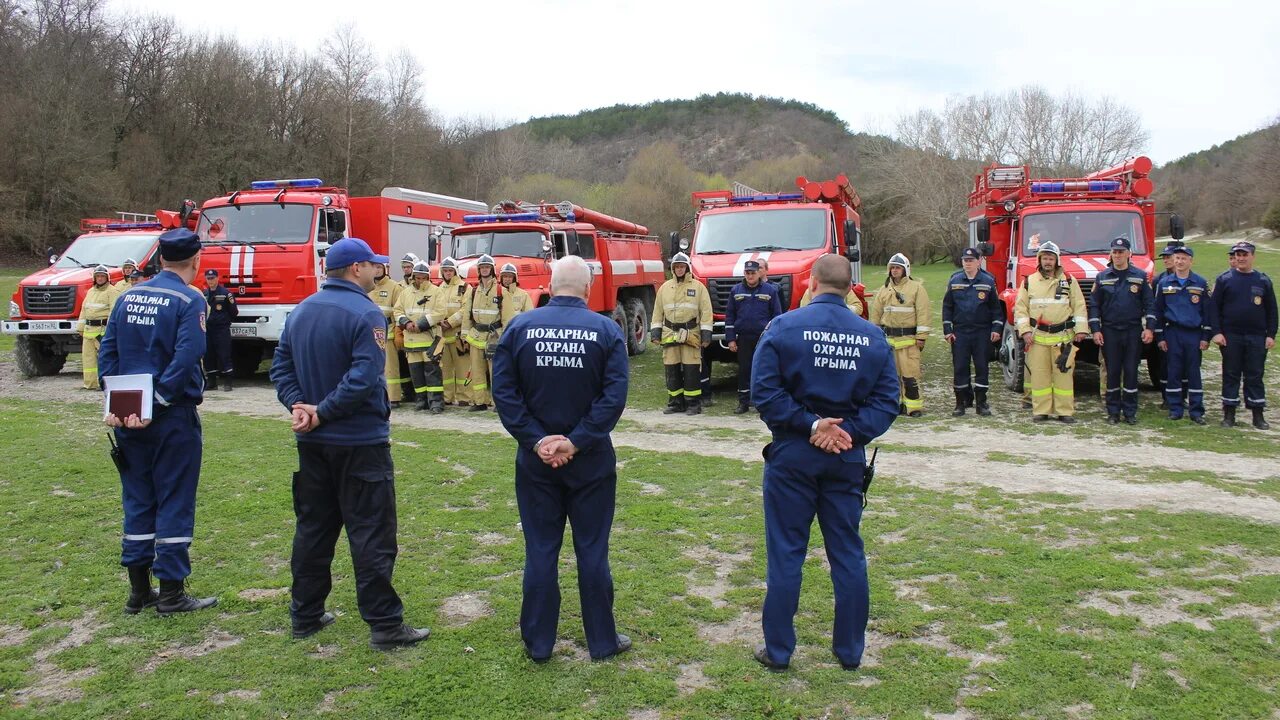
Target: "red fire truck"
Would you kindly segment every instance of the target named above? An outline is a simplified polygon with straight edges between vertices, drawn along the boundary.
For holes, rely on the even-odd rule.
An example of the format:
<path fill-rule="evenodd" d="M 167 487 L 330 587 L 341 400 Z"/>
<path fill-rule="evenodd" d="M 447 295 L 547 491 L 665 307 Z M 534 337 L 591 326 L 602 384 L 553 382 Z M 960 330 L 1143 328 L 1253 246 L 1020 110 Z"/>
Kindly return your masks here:
<path fill-rule="evenodd" d="M 111 268 L 110 282 L 114 283 L 123 278 L 119 266 L 127 259 L 137 260 L 145 275 L 155 274 L 158 262 L 157 247 L 158 237 L 166 228 L 179 226 L 178 213 L 156 212 L 161 216 L 139 213 L 118 213 L 119 218 L 86 218 L 80 222 L 81 233 L 61 255 L 51 255 L 50 266 L 24 278 L 10 300 L 9 320 L 2 323 L 3 334 L 15 335 L 15 361 L 20 371 L 29 377 L 58 374 L 69 355 L 81 351 L 78 319 L 84 295 L 93 282 L 93 268 L 102 263 Z"/>
<path fill-rule="evenodd" d="M 534 306 L 546 305 L 550 295 L 550 261 L 568 255 L 579 255 L 592 269 L 594 279 L 588 304 L 592 310 L 612 316 L 628 341 L 628 354 L 639 355 L 647 348 L 649 320 L 658 288 L 666 280 L 659 243 L 644 226 L 587 209 L 569 202 L 545 203 L 501 202 L 487 214 L 467 215 L 463 226 L 454 230 L 441 255 L 457 259 L 460 276 L 473 285 L 478 282 L 474 265 L 481 254 L 492 256 L 498 270 L 509 261 L 517 267 L 519 285 L 528 293 Z"/>
<path fill-rule="evenodd" d="M 1022 279 L 1037 270 L 1036 251 L 1040 243 L 1052 241 L 1061 249 L 1062 268 L 1079 283 L 1087 301 L 1098 273 L 1109 265 L 1109 241 L 1123 236 L 1132 242 L 1132 264 L 1151 277 L 1154 270 L 1156 207 L 1150 197 L 1154 188 L 1149 176 L 1153 162 L 1141 155 L 1082 178 L 1031 178 L 1028 166 L 991 165 L 975 177 L 974 188 L 969 197 L 969 245 L 979 248 L 985 257 L 984 266 L 995 278 L 1007 314 L 1004 335 L 997 354 L 1006 387 L 1019 392 L 1023 389 L 1023 348 L 1013 323 L 1012 311 Z M 1098 348 L 1088 339 L 1082 343 L 1076 358 L 1087 363 L 1098 363 Z M 1180 217 L 1170 216 L 1171 236 L 1181 240 L 1184 230 Z M 1088 328 L 1077 328 L 1077 332 L 1088 332 Z M 1152 355 L 1148 352 L 1149 370 Z"/>
<path fill-rule="evenodd" d="M 778 284 L 783 311 L 796 308 L 808 287 L 812 266 L 818 257 L 829 252 L 844 255 L 852 261 L 854 289 L 861 298 L 865 295 L 861 280 L 861 237 L 860 198 L 843 173 L 832 180 L 820 182 L 797 177 L 798 192 L 766 194 L 735 182 L 733 189 L 693 192 L 692 197 L 696 212 L 692 242 L 671 233 L 671 254 L 684 250 L 690 255 L 694 277 L 707 285 L 711 298 L 715 320 L 711 353 L 712 360 L 737 361 L 724 343 L 724 312 L 733 286 L 744 279 L 744 264 L 749 260 L 767 259 L 769 280 Z"/>
<path fill-rule="evenodd" d="M 410 251 L 427 260 L 445 235 L 461 224 L 464 213 L 483 212 L 487 207 L 481 202 L 396 187 L 385 188 L 379 196 L 350 197 L 345 189 L 326 185 L 321 179 L 256 180 L 247 188 L 205 201 L 196 228 L 204 245 L 201 267 L 219 270 L 221 280 L 236 296 L 240 314 L 231 327 L 233 339 L 233 365 L 238 376 L 252 375 L 280 336 L 286 317 L 302 300 L 317 290 L 324 272 L 323 257 L 330 243 L 351 235 L 366 240 L 375 251 L 393 257 L 393 273 L 398 273 L 398 258 Z"/>

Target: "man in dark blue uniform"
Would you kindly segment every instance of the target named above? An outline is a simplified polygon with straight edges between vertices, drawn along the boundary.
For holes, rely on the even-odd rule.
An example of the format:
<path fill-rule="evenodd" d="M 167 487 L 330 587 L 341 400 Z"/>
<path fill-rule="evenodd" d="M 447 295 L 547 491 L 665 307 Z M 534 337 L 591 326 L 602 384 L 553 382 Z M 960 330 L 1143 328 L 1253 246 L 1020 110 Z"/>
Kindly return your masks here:
<path fill-rule="evenodd" d="M 1167 353 L 1166 384 L 1166 397 L 1169 407 L 1169 420 L 1180 420 L 1184 413 L 1183 391 L 1186 391 L 1186 404 L 1192 423 L 1205 425 L 1201 371 L 1201 355 L 1212 335 L 1210 301 L 1207 282 L 1191 270 L 1194 254 L 1191 248 L 1184 245 L 1173 249 L 1174 272 L 1159 279 L 1154 292 L 1155 335 L 1159 338 L 1159 348 Z"/>
<path fill-rule="evenodd" d="M 280 401 L 292 414 L 300 467 L 292 479 L 296 525 L 291 563 L 293 577 L 291 611 L 293 638 L 302 639 L 315 634 L 336 619 L 323 607 L 331 588 L 331 565 L 338 536 L 345 524 L 356 578 L 357 601 L 362 617 L 371 629 L 370 646 L 378 651 L 416 644 L 429 636 L 429 628 L 414 629 L 403 622 L 403 606 L 391 583 L 397 553 L 394 472 L 389 442 L 390 410 L 384 375 L 387 329 L 385 317 L 367 294 L 373 287 L 378 269 L 388 258 L 374 254 L 364 240 L 348 237 L 335 242 L 326 253 L 326 279 L 320 291 L 305 299 L 288 317 L 269 371 Z"/>
<path fill-rule="evenodd" d="M 767 559 L 767 587 L 762 619 L 765 642 L 756 648 L 755 659 L 772 670 L 787 669 L 796 644 L 794 624 L 811 525 L 816 514 L 825 542 L 836 599 L 832 649 L 844 669 L 858 668 L 864 651 L 869 595 L 865 556 L 859 532 L 866 444 L 883 434 L 898 415 L 899 385 L 892 350 L 882 330 L 849 311 L 844 300 L 851 282 L 851 263 L 837 255 L 825 255 L 815 262 L 811 283 L 815 294 L 812 303 L 774 319 L 761 338 L 754 361 L 752 397 L 774 439 L 766 448 L 763 487 Z"/>
<path fill-rule="evenodd" d="M 610 318 L 593 312 L 585 305 L 593 275 L 580 257 L 568 256 L 553 264 L 550 288 L 553 296 L 547 306 L 517 315 L 500 338 L 493 361 L 493 401 L 503 425 L 518 443 L 515 465 L 515 490 L 525 542 L 525 560 L 520 628 L 527 656 L 539 664 L 550 659 L 556 640 L 560 606 L 558 558 L 567 518 L 572 527 L 583 623 L 589 655 L 598 661 L 629 650 L 632 640 L 617 632 L 613 612 L 613 585 L 608 558 L 608 544 L 614 513 L 617 481 L 616 460 L 610 434 L 622 414 L 626 401 L 629 373 L 626 343 L 620 330 Z"/>
<path fill-rule="evenodd" d="M 994 277 L 980 267 L 981 255 L 976 248 L 965 248 L 961 255 L 962 269 L 951 276 L 943 300 L 943 330 L 945 339 L 952 345 L 953 381 L 956 398 L 955 416 L 964 416 L 966 407 L 976 404 L 976 413 L 988 417 L 991 413 L 987 398 L 989 387 L 989 365 L 992 343 L 1000 341 L 1004 325 L 1004 308 L 997 294 Z M 972 385 L 970 379 L 970 363 L 973 367 Z"/>
<path fill-rule="evenodd" d="M 1153 341 L 1155 321 L 1152 293 L 1145 273 L 1131 265 L 1131 244 L 1127 238 L 1117 237 L 1110 244 L 1110 266 L 1097 275 L 1093 292 L 1088 299 L 1089 323 L 1094 342 L 1102 351 L 1106 367 L 1105 397 L 1108 423 L 1119 424 L 1122 413 L 1125 423 L 1136 424 L 1138 393 L 1138 368 L 1143 346 Z"/>
<path fill-rule="evenodd" d="M 121 564 L 127 568 L 132 589 L 124 610 L 133 614 L 153 605 L 161 615 L 198 610 L 216 605 L 216 598 L 195 599 L 185 593 L 184 582 L 191 572 L 189 547 L 193 539 L 196 494 L 202 454 L 202 430 L 196 408 L 203 400 L 201 361 L 206 349 L 206 319 L 204 297 L 191 286 L 198 273 L 201 246 L 197 235 L 186 228 L 167 231 L 158 238 L 162 271 L 148 283 L 128 289 L 119 299 L 107 323 L 99 358 L 99 378 L 143 373 L 152 377 L 153 405 L 149 421 L 132 414 L 122 421 L 108 413 L 105 423 L 114 428 L 123 492 L 124 526 Z M 158 595 L 149 585 L 152 571 L 160 582 Z"/>
<path fill-rule="evenodd" d="M 1168 406 L 1165 390 L 1165 378 L 1168 363 L 1167 352 L 1160 349 L 1157 344 L 1157 352 L 1153 353 L 1152 360 L 1148 368 L 1151 375 L 1152 383 L 1160 395 L 1160 408 L 1167 410 Z M 1173 252 L 1175 248 L 1184 244 L 1181 240 L 1168 241 L 1160 253 L 1163 269 L 1154 275 L 1150 283 L 1154 305 L 1154 288 L 1165 276 L 1173 274 Z M 1185 390 L 1183 396 L 1183 405 L 1187 404 Z M 1182 386 L 1186 388 L 1185 377 Z"/>
<path fill-rule="evenodd" d="M 734 412 L 739 415 L 747 412 L 750 403 L 751 365 L 760 335 L 771 320 L 782 313 L 777 286 L 762 280 L 761 264 L 757 261 L 749 260 L 744 263 L 745 279 L 733 287 L 726 306 L 725 341 L 730 351 L 737 354 L 738 405 Z"/>
<path fill-rule="evenodd" d="M 1254 269 L 1255 246 L 1247 242 L 1240 242 L 1231 247 L 1232 268 L 1217 277 L 1212 293 L 1216 333 L 1211 340 L 1220 346 L 1223 360 L 1223 427 L 1234 427 L 1236 410 L 1240 403 L 1241 380 L 1243 376 L 1245 405 L 1253 414 L 1252 424 L 1259 429 L 1270 429 L 1264 417 L 1265 401 L 1263 374 L 1267 352 L 1274 347 L 1277 330 L 1277 300 L 1272 280 L 1265 274 Z"/>
<path fill-rule="evenodd" d="M 215 389 L 219 388 L 218 375 L 222 376 L 222 391 L 232 391 L 231 323 L 238 315 L 235 297 L 227 288 L 219 283 L 217 270 L 210 269 L 205 271 L 206 286 L 204 294 L 208 307 L 207 334 L 207 350 L 204 364 L 206 375 L 206 389 Z"/>

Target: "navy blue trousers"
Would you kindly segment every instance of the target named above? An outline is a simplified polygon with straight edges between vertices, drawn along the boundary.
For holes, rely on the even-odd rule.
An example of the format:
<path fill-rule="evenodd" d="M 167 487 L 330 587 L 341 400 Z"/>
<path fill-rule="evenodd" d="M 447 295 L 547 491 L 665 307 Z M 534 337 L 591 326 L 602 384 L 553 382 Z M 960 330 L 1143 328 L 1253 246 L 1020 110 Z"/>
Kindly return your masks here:
<path fill-rule="evenodd" d="M 763 490 L 767 560 L 767 587 L 762 617 L 767 656 L 775 663 L 788 664 L 796 646 L 794 623 L 801 587 L 803 563 L 807 555 L 811 526 L 816 515 L 823 536 L 834 588 L 835 604 L 832 650 L 845 665 L 860 664 L 865 646 L 865 633 L 869 611 L 869 591 L 865 554 L 860 536 L 862 463 L 844 463 L 838 455 L 822 452 L 801 438 L 775 441 L 764 470 Z"/>
<path fill-rule="evenodd" d="M 542 658 L 551 656 L 556 640 L 561 598 L 558 580 L 558 562 L 567 519 L 571 526 L 577 568 L 582 620 L 589 654 L 594 658 L 608 657 L 618 651 L 617 634 L 613 609 L 614 588 L 608 558 L 608 546 L 615 506 L 617 479 L 615 454 L 611 451 L 576 456 L 565 468 L 550 469 L 531 450 L 517 450 L 515 491 L 525 542 L 525 560 L 520 625 L 522 638 L 531 657 Z"/>
<path fill-rule="evenodd" d="M 207 329 L 207 347 L 204 359 L 204 372 L 213 373 L 231 374 L 233 368 L 231 353 L 231 332 L 230 325 L 216 325 L 210 324 Z"/>
<path fill-rule="evenodd" d="M 1222 394 L 1224 406 L 1238 406 L 1240 402 L 1240 392 L 1242 376 L 1245 397 L 1244 402 L 1246 408 L 1265 408 L 1265 388 L 1263 382 L 1263 373 L 1267 351 L 1265 347 L 1265 336 L 1236 334 L 1224 334 L 1227 344 L 1222 349 L 1223 385 Z"/>
<path fill-rule="evenodd" d="M 1201 367 L 1201 351 L 1199 346 L 1202 334 L 1200 330 L 1169 326 L 1164 330 L 1163 339 L 1168 343 L 1168 364 L 1166 370 L 1166 395 L 1171 416 L 1181 417 L 1183 413 L 1183 391 L 1187 394 L 1188 411 L 1191 417 L 1201 417 L 1204 413 Z"/>
<path fill-rule="evenodd" d="M 163 408 L 158 406 L 149 427 L 137 430 L 115 429 L 115 436 L 126 467 L 121 474 L 124 519 L 121 564 L 127 567 L 152 566 L 156 577 L 163 580 L 182 580 L 190 575 L 189 547 L 193 538 L 196 494 L 202 456 L 202 430 L 196 407 L 175 407 Z"/>
<path fill-rule="evenodd" d="M 1106 365 L 1106 383 L 1105 388 L 1106 410 L 1108 415 L 1123 415 L 1128 418 L 1136 417 L 1138 401 L 1138 367 L 1142 355 L 1141 328 L 1119 330 L 1104 328 L 1102 330 L 1103 338 L 1103 345 L 1101 349 Z"/>
<path fill-rule="evenodd" d="M 761 336 L 754 334 L 745 334 L 736 336 L 737 347 L 737 382 L 738 398 L 740 403 L 749 403 L 751 390 L 751 370 L 755 351 Z"/>
<path fill-rule="evenodd" d="M 953 383 L 955 390 L 961 392 L 972 389 L 985 390 L 989 389 L 989 363 L 991 351 L 990 329 L 985 328 L 980 330 L 960 329 L 955 330 L 956 339 L 951 348 L 953 364 Z M 970 366 L 973 370 L 971 387 Z"/>

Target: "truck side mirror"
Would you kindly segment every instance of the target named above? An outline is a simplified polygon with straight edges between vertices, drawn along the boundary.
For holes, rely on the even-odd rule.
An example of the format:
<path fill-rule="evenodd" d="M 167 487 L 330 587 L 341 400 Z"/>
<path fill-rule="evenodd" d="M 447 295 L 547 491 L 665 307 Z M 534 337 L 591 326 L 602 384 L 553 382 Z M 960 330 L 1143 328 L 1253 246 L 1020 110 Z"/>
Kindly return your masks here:
<path fill-rule="evenodd" d="M 848 260 L 852 263 L 856 263 L 860 261 L 861 256 L 859 247 L 853 246 L 847 246 L 845 252 L 845 254 Z"/>
<path fill-rule="evenodd" d="M 59 257 L 54 251 L 52 247 L 47 247 L 46 252 L 47 257 L 48 255 L 48 261 L 50 265 L 54 264 L 58 261 Z"/>
<path fill-rule="evenodd" d="M 1185 233 L 1185 227 L 1184 222 L 1180 215 L 1176 214 L 1171 214 L 1169 219 L 1170 231 L 1171 237 L 1176 240 L 1183 240 Z"/>
<path fill-rule="evenodd" d="M 990 234 L 990 223 L 989 219 L 984 217 L 977 220 L 975 230 L 976 240 L 979 247 L 983 246 L 983 244 L 989 244 Z M 989 255 L 991 253 L 983 253 Z"/>
<path fill-rule="evenodd" d="M 994 244 L 988 241 L 983 241 L 978 244 L 977 247 L 980 253 L 985 257 L 991 257 L 995 252 Z"/>

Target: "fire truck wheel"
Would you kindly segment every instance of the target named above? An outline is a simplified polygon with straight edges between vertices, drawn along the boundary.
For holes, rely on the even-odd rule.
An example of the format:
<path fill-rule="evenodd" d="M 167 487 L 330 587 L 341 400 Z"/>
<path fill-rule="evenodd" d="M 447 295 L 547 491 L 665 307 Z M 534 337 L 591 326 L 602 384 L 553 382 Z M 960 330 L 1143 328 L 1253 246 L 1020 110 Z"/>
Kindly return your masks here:
<path fill-rule="evenodd" d="M 611 313 L 611 317 L 618 326 L 624 338 L 629 338 L 630 330 L 628 325 L 626 309 L 624 300 L 619 299 Z"/>
<path fill-rule="evenodd" d="M 14 353 L 15 361 L 19 370 L 27 377 L 48 376 L 57 374 L 61 371 L 68 355 L 55 353 L 53 344 L 46 342 L 41 342 L 37 337 L 21 335 L 16 338 Z"/>
<path fill-rule="evenodd" d="M 1001 366 L 1004 385 L 1009 390 L 1020 393 L 1024 391 L 1024 353 L 1022 345 L 1014 327 L 1006 324 L 998 356 L 998 360 Z"/>
<path fill-rule="evenodd" d="M 650 322 L 647 306 L 642 298 L 632 298 L 626 301 L 626 312 L 629 331 L 627 335 L 629 354 L 633 356 L 643 354 L 649 346 L 647 334 Z"/>

